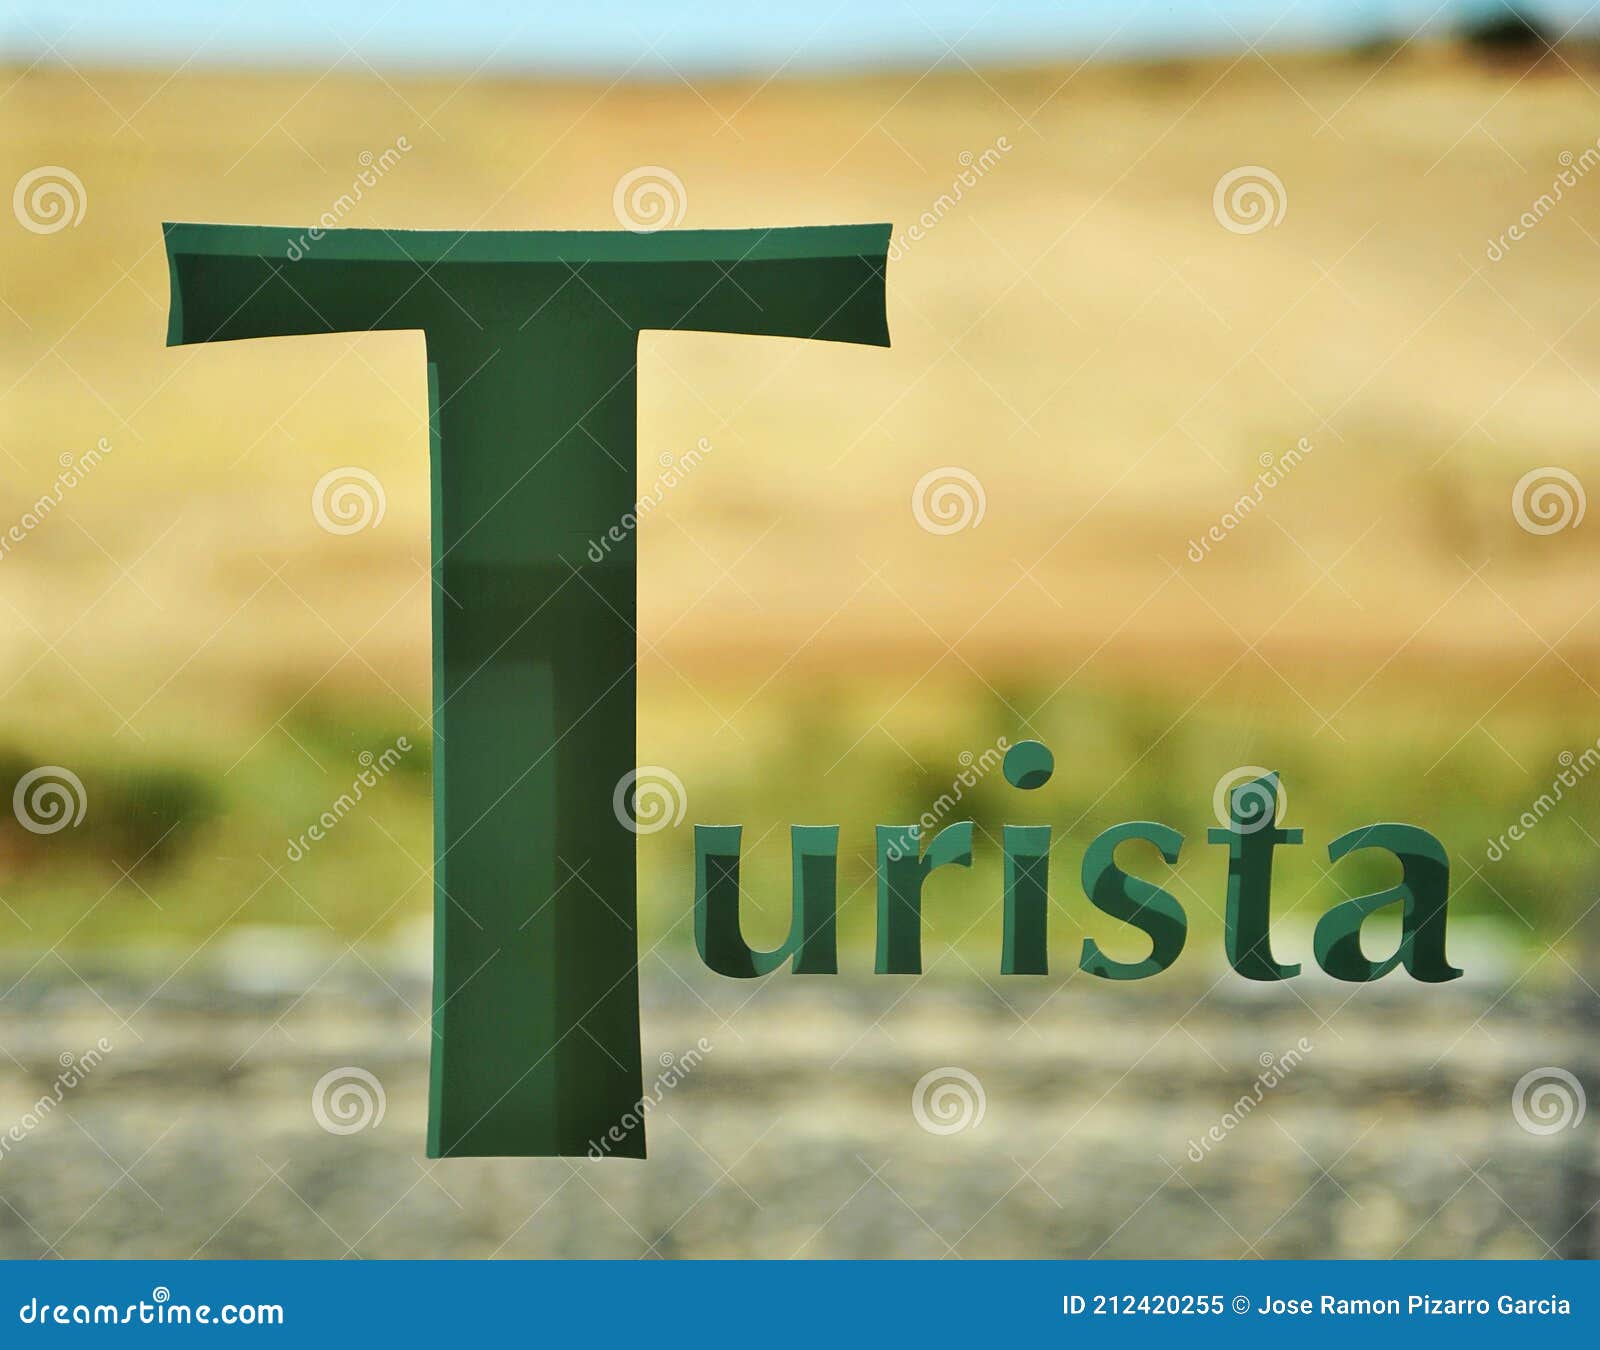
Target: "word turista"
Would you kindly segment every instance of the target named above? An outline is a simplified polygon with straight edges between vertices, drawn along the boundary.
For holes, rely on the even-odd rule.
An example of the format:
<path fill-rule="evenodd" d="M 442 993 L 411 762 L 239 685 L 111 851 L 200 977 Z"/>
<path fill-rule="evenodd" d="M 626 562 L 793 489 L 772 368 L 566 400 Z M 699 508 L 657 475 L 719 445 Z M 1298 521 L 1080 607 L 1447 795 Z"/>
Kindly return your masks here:
<path fill-rule="evenodd" d="M 1327 846 L 1330 863 L 1362 849 L 1384 849 L 1400 861 L 1401 880 L 1383 891 L 1342 901 L 1322 915 L 1315 928 L 1312 950 L 1319 966 L 1333 978 L 1358 983 L 1375 981 L 1401 965 L 1418 982 L 1441 983 L 1463 975 L 1445 956 L 1449 863 L 1442 842 L 1420 827 L 1388 821 L 1345 832 Z M 791 923 L 785 942 L 770 951 L 754 951 L 741 936 L 739 914 L 741 825 L 697 825 L 694 913 L 698 951 L 708 968 L 726 976 L 747 978 L 770 973 L 788 961 L 796 974 L 837 974 L 836 913 L 838 826 L 791 826 Z M 1142 961 L 1114 961 L 1090 938 L 1084 940 L 1077 966 L 1092 975 L 1117 981 L 1145 979 L 1173 965 L 1188 938 L 1186 912 L 1170 893 L 1119 868 L 1115 857 L 1120 846 L 1138 841 L 1153 845 L 1168 865 L 1177 863 L 1184 836 L 1158 821 L 1133 821 L 1107 828 L 1088 845 L 1080 870 L 1083 893 L 1097 909 L 1143 932 L 1152 950 Z M 1206 840 L 1230 850 L 1224 936 L 1227 961 L 1240 976 L 1259 981 L 1286 980 L 1300 973 L 1301 965 L 1277 962 L 1269 946 L 1271 869 L 1276 847 L 1301 844 L 1304 831 L 1277 827 L 1278 775 L 1271 773 L 1238 785 L 1230 795 L 1228 827 L 1209 829 Z M 945 827 L 922 845 L 919 825 L 876 827 L 877 929 L 875 972 L 882 974 L 920 974 L 922 886 L 943 865 L 973 866 L 973 823 L 965 820 Z M 1004 825 L 1002 975 L 1047 975 L 1048 870 L 1051 826 Z M 1006 781 L 1025 792 L 1043 786 L 1053 773 L 1053 755 L 1040 741 L 1023 741 L 1008 748 L 1003 764 Z M 1369 959 L 1361 946 L 1361 927 L 1368 917 L 1393 905 L 1401 905 L 1402 933 L 1396 950 L 1384 960 Z"/>

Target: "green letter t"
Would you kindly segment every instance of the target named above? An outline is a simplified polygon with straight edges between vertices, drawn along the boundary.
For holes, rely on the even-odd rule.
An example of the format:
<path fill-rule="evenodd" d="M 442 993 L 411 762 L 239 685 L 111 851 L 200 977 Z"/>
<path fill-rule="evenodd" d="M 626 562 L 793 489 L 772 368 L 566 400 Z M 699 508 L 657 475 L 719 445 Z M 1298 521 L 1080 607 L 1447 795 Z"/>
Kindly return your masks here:
<path fill-rule="evenodd" d="M 612 799 L 635 760 L 636 549 L 631 535 L 594 562 L 585 550 L 635 507 L 636 346 L 641 329 L 685 329 L 888 345 L 883 283 L 889 226 L 634 233 L 309 231 L 276 227 L 165 225 L 173 292 L 168 344 L 376 329 L 422 329 L 429 375 L 432 474 L 435 950 L 429 1156 L 580 1155 L 614 1128 L 609 1154 L 643 1157 L 634 845 Z"/>

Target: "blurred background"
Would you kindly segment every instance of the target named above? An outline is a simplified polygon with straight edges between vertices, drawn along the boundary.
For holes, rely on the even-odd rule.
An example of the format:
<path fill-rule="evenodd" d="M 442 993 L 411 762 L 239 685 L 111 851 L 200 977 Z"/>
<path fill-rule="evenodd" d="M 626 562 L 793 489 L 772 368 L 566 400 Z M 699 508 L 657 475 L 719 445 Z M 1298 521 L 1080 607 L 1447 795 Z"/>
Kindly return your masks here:
<path fill-rule="evenodd" d="M 14 210 L 0 234 L 0 835 L 0 1252 L 14 1256 L 697 1256 L 1600 1255 L 1600 1162 L 1583 1090 L 1596 1080 L 1600 755 L 1594 441 L 1600 338 L 1600 22 L 1579 4 L 977 4 L 584 6 L 9 5 L 0 26 L 0 155 Z M 638 840 L 646 1077 L 709 1042 L 650 1107 L 650 1162 L 424 1159 L 431 886 L 428 473 L 421 335 L 334 335 L 168 350 L 162 220 L 401 228 L 594 229 L 892 222 L 889 350 L 670 332 L 640 342 L 640 762 L 685 808 Z M 1334 901 L 1393 883 L 1382 861 L 1326 861 L 1336 835 L 1383 818 L 1423 824 L 1450 850 L 1452 986 L 1333 984 L 1311 961 L 1310 927 Z M 790 823 L 840 824 L 841 976 L 724 981 L 700 967 L 691 922 L 694 822 L 745 825 L 746 936 L 761 947 L 787 930 Z M 1086 903 L 1076 881 L 1085 844 L 1127 819 L 1162 820 L 1188 839 L 1177 866 L 1136 858 L 1189 912 L 1189 949 L 1157 979 L 1116 986 L 1074 972 L 1083 938 L 1132 961 L 1145 942 Z M 1286 824 L 1306 831 L 1275 863 L 1275 952 L 1306 971 L 1274 987 L 1245 983 L 1221 959 L 1226 850 L 1204 843 L 1223 785 L 1253 765 L 1281 772 Z M 978 824 L 975 866 L 929 883 L 923 977 L 873 977 L 872 829 L 929 812 Z M 1054 825 L 1050 977 L 999 978 L 1002 823 Z M 1055 749 L 1054 781 L 1025 800 L 993 772 L 997 744 L 1033 736 Z M 354 514 L 329 520 L 331 484 L 354 481 Z"/>

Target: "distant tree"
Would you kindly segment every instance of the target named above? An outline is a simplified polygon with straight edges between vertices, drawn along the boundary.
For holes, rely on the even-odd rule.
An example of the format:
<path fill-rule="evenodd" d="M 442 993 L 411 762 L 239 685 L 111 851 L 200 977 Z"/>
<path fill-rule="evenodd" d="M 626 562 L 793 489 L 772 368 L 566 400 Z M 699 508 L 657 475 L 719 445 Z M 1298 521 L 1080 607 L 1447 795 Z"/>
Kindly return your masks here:
<path fill-rule="evenodd" d="M 1470 48 L 1485 54 L 1500 57 L 1539 57 L 1555 42 L 1556 33 L 1526 11 L 1500 3 L 1493 3 L 1469 12 L 1461 23 L 1460 31 L 1463 42 Z"/>

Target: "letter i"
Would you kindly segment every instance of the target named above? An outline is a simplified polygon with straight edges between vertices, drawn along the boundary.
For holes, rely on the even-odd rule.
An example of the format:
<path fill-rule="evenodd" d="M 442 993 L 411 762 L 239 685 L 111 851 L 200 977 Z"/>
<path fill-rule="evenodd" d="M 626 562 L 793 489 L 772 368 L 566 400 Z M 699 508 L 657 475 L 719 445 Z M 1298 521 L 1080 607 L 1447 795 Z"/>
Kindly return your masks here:
<path fill-rule="evenodd" d="M 1004 923 L 1001 974 L 1047 974 L 1048 869 L 1051 827 L 1006 825 L 1003 829 L 1004 873 Z M 1003 772 L 1009 784 L 1023 791 L 1034 791 L 1049 782 L 1054 765 L 1052 752 L 1041 742 L 1028 739 L 1011 746 L 1004 755 Z"/>

